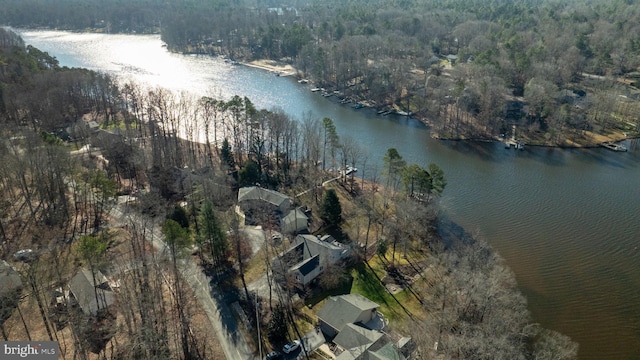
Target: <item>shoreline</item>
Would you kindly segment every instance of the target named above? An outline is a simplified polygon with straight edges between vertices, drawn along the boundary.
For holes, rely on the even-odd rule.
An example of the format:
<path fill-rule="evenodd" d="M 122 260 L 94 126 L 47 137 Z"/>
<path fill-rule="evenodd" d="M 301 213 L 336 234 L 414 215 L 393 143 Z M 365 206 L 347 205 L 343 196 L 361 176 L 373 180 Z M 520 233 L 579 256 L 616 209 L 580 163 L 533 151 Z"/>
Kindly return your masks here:
<path fill-rule="evenodd" d="M 599 137 L 601 141 L 585 144 L 581 144 L 568 140 L 572 143 L 558 144 L 554 144 L 534 142 L 529 143 L 525 141 L 525 146 L 565 149 L 580 149 L 597 148 L 602 147 L 601 144 L 610 142 L 617 143 L 627 140 L 640 139 L 640 135 L 634 136 L 617 136 L 613 134 L 609 136 L 598 134 L 592 134 L 591 137 Z M 262 59 L 244 62 L 240 64 L 247 66 L 268 71 L 273 73 L 277 76 L 296 76 L 299 72 L 291 65 L 276 60 Z M 475 138 L 453 137 L 441 137 L 435 132 L 431 133 L 432 138 L 439 140 L 456 141 L 503 142 L 505 141 L 492 137 L 485 138 L 481 137 Z M 412 117 L 430 128 L 431 124 L 427 119 L 419 117 Z"/>
<path fill-rule="evenodd" d="M 248 62 L 243 62 L 240 64 L 247 66 L 260 69 L 269 71 L 274 73 L 278 76 L 294 76 L 299 72 L 293 66 L 274 60 L 261 59 L 263 60 L 255 60 Z"/>

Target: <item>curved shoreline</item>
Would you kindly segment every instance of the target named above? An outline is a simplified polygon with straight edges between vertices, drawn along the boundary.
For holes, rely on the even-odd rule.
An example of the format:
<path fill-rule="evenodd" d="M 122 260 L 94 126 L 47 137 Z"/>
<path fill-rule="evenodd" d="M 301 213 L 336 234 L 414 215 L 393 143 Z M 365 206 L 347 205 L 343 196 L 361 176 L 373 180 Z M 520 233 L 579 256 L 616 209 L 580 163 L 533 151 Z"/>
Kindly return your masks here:
<path fill-rule="evenodd" d="M 260 60 L 255 60 L 248 62 L 243 62 L 240 64 L 247 66 L 260 69 L 266 70 L 274 73 L 278 76 L 294 76 L 299 72 L 294 67 L 288 64 L 284 64 L 280 62 L 273 60 L 262 59 Z"/>

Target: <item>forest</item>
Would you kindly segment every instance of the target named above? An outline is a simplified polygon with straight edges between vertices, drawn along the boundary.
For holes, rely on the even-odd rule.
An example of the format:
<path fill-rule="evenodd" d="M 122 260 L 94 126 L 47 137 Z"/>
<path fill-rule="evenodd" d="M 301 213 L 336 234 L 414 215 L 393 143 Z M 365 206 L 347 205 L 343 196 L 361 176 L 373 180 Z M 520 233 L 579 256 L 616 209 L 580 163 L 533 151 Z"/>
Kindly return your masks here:
<path fill-rule="evenodd" d="M 420 0 L 376 1 L 298 1 L 282 2 L 243 0 L 225 2 L 192 0 L 175 4 L 149 0 L 122 3 L 118 1 L 69 1 L 52 3 L 44 0 L 10 1 L 0 11 L 0 22 L 19 27 L 52 27 L 66 29 L 117 32 L 159 32 L 172 51 L 224 55 L 236 60 L 273 59 L 294 65 L 300 75 L 331 91 L 338 91 L 343 100 L 375 107 L 380 111 L 398 111 L 412 114 L 430 125 L 435 136 L 442 138 L 494 139 L 516 134 L 529 144 L 563 146 L 590 146 L 637 136 L 640 126 L 636 119 L 640 73 L 639 5 L 628 1 L 580 1 L 532 0 L 442 1 Z"/>
<path fill-rule="evenodd" d="M 238 299 L 248 320 L 263 331 L 260 338 L 243 326 L 240 331 L 255 348 L 277 348 L 315 325 L 308 311 L 315 295 L 343 286 L 345 279 L 355 290 L 363 278 L 370 282 L 359 290 L 396 305 L 386 308 L 396 330 L 416 336 L 415 358 L 429 358 L 439 355 L 473 359 L 575 359 L 578 345 L 565 336 L 533 324 L 512 272 L 482 239 L 461 232 L 449 246 L 438 235 L 437 201 L 446 186 L 446 176 L 436 164 L 408 164 L 395 149 L 389 149 L 383 159 L 384 169 L 375 168 L 365 148 L 336 132 L 331 119 L 293 119 L 284 113 L 256 109 L 248 98 L 217 99 L 172 93 L 164 89 L 147 89 L 87 70 L 60 67 L 56 59 L 24 43 L 15 33 L 0 29 L 0 241 L 0 256 L 19 276 L 21 285 L 0 291 L 0 326 L 4 340 L 46 339 L 59 342 L 62 358 L 99 359 L 206 359 L 224 357 L 213 321 L 207 315 L 207 301 L 228 307 L 227 298 Z M 239 187 L 256 184 L 291 195 L 299 205 L 312 211 L 311 229 L 315 233 L 329 232 L 345 244 L 355 244 L 359 250 L 348 262 L 327 272 L 316 289 L 298 289 L 285 280 L 269 279 L 270 296 L 258 300 L 266 305 L 256 309 L 257 300 L 246 285 L 262 273 L 277 273 L 268 259 L 285 248 L 287 242 L 265 241 L 265 248 L 254 257 L 234 211 Z M 84 270 L 96 284 L 102 273 L 112 279 L 116 307 L 109 306 L 103 292 L 94 289 L 87 299 L 95 298 L 97 309 L 92 312 L 70 301 L 67 285 Z M 375 278 L 382 272 L 404 279 L 410 265 L 425 269 L 405 290 L 393 296 Z M 328 167 L 358 166 L 358 177 L 342 175 L 326 187 L 317 183 L 335 176 Z M 268 213 L 260 215 L 267 231 L 278 230 Z M 199 278 L 211 284 L 212 294 L 204 290 Z M 306 196 L 294 196 L 311 188 Z"/>

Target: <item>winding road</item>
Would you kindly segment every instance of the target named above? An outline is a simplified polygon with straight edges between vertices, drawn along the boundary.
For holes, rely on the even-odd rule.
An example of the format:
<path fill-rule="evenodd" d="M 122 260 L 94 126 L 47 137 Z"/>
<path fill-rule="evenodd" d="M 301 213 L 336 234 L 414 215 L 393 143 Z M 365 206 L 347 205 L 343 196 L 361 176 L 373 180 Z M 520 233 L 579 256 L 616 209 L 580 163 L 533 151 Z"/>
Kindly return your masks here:
<path fill-rule="evenodd" d="M 205 312 L 215 332 L 227 360 L 259 360 L 254 354 L 239 328 L 238 323 L 226 301 L 225 294 L 214 288 L 211 282 L 198 266 L 189 258 L 179 260 L 179 269 L 183 277 L 192 289 Z M 147 226 L 145 233 L 146 238 L 156 250 L 163 254 L 168 254 L 168 249 L 163 240 L 163 235 L 158 226 L 151 227 Z M 126 224 L 130 219 L 140 224 L 148 222 L 136 221 L 135 217 L 140 216 L 129 213 L 126 202 L 120 202 L 111 209 L 110 214 L 119 224 Z"/>

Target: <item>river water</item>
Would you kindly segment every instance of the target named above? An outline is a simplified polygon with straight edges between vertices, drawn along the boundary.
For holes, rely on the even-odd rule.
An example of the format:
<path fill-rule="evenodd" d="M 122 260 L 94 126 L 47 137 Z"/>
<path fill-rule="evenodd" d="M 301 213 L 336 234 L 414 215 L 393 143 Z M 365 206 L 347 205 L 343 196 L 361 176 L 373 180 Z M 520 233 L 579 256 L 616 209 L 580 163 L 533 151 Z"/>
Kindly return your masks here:
<path fill-rule="evenodd" d="M 616 153 L 603 149 L 567 150 L 528 147 L 525 151 L 506 150 L 499 144 L 436 141 L 430 138 L 428 130 L 419 122 L 407 118 L 380 117 L 366 110 L 356 110 L 337 104 L 309 91 L 309 87 L 298 84 L 293 78 L 277 77 L 266 71 L 243 66 L 232 66 L 217 58 L 168 53 L 158 35 L 117 35 L 21 30 L 25 42 L 53 55 L 65 66 L 87 68 L 133 79 L 151 85 L 228 99 L 235 94 L 248 97 L 260 108 L 281 108 L 292 116 L 300 118 L 308 111 L 315 116 L 332 118 L 340 136 L 351 136 L 370 149 L 372 160 L 379 164 L 387 148 L 395 147 L 407 162 L 425 166 L 434 161 L 444 169 L 448 184 L 441 201 L 444 213 L 452 220 L 470 231 L 479 231 L 504 258 L 515 273 L 535 321 L 566 334 L 580 343 L 580 359 L 640 359 L 640 147 L 636 141 L 626 141 L 629 152 Z"/>

